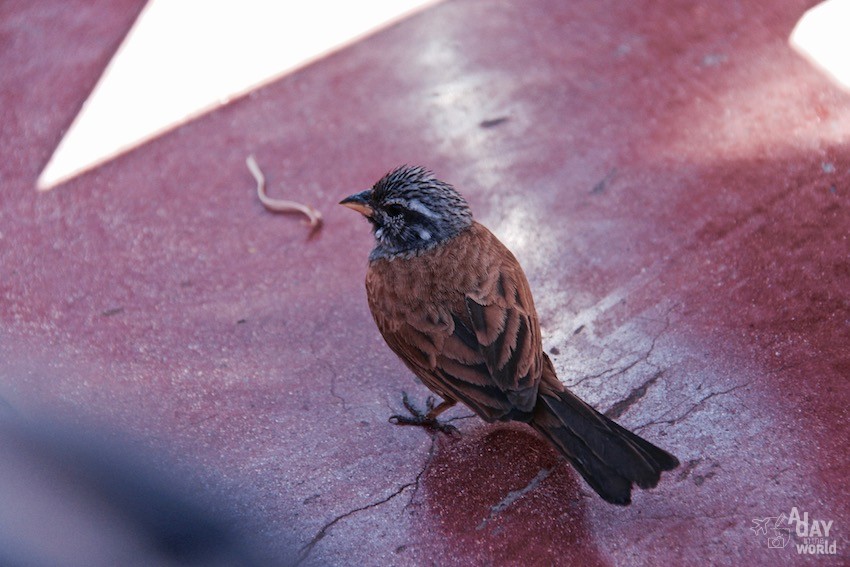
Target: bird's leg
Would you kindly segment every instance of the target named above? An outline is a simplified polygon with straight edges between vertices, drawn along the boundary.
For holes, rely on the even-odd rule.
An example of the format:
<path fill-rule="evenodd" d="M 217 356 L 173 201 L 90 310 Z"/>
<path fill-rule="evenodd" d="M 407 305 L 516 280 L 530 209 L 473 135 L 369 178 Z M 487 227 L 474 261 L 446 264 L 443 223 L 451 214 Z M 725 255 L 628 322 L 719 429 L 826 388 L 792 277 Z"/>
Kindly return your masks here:
<path fill-rule="evenodd" d="M 450 435 L 458 432 L 457 428 L 447 423 L 442 423 L 438 421 L 437 417 L 444 411 L 454 406 L 457 403 L 455 399 L 447 398 L 435 406 L 435 400 L 433 396 L 429 396 L 426 401 L 426 406 L 427 412 L 424 413 L 413 405 L 406 392 L 403 392 L 402 402 L 410 415 L 392 415 L 389 419 L 390 423 L 398 425 L 411 425 L 424 427 L 430 430 L 442 432 Z"/>

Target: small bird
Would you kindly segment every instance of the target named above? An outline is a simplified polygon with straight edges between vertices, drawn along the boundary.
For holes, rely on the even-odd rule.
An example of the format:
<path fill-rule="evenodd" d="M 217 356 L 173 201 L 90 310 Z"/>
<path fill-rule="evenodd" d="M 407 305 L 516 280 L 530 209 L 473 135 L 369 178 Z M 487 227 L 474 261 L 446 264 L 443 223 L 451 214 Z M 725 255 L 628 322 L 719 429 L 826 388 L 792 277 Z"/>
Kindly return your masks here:
<path fill-rule="evenodd" d="M 452 187 L 422 167 L 402 166 L 386 174 L 371 188 L 343 199 L 340 204 L 359 212 L 371 223 L 376 244 L 370 255 L 365 284 L 370 311 L 386 343 L 430 390 L 443 399 L 438 405 L 429 397 L 426 412 L 421 412 L 404 396 L 403 402 L 410 416 L 391 416 L 392 423 L 421 426 L 450 433 L 454 428 L 437 420 L 440 414 L 460 401 L 486 421 L 521 421 L 529 424 L 556 447 L 605 501 L 620 505 L 630 504 L 632 484 L 645 489 L 656 487 L 662 471 L 674 469 L 680 463 L 674 456 L 615 423 L 572 394 L 558 379 L 552 363 L 542 348 L 541 332 L 528 281 L 515 256 L 486 228 L 474 220 L 467 201 Z"/>

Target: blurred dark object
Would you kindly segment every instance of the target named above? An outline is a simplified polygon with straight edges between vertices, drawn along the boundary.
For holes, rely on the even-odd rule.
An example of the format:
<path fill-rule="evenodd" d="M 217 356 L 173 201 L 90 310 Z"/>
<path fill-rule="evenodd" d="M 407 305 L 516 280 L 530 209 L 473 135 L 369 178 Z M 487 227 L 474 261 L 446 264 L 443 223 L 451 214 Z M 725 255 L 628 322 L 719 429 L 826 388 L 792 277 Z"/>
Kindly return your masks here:
<path fill-rule="evenodd" d="M 248 566 L 292 563 L 261 560 L 256 551 L 233 527 L 233 522 L 211 511 L 212 506 L 204 504 L 202 498 L 161 472 L 156 472 L 148 459 L 95 435 L 49 425 L 27 423 L 16 418 L 4 417 L 1 412 L 0 420 L 0 565 L 14 567 L 173 565 L 226 566 Z"/>

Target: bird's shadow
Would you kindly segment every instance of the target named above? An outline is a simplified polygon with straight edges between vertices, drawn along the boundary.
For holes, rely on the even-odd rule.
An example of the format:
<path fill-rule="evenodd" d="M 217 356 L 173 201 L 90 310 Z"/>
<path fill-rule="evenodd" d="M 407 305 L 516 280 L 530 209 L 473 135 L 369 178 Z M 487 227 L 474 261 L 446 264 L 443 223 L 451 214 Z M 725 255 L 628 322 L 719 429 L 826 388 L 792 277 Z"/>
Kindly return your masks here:
<path fill-rule="evenodd" d="M 463 437 L 439 440 L 421 480 L 425 506 L 445 536 L 444 542 L 456 556 L 473 562 L 498 560 L 510 564 L 559 564 L 566 553 L 586 565 L 604 565 L 586 518 L 586 497 L 580 489 L 580 480 L 568 464 L 543 440 L 523 424 L 497 424 L 464 429 Z"/>

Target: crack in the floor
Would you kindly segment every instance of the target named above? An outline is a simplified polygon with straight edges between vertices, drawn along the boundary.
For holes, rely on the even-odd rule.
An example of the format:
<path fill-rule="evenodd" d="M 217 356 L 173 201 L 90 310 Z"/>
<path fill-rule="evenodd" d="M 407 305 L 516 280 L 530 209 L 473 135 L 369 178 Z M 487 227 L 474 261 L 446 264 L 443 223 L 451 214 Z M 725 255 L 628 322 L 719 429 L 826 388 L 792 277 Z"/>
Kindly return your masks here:
<path fill-rule="evenodd" d="M 490 513 L 475 529 L 479 531 L 485 528 L 487 524 L 498 516 L 502 512 L 518 500 L 533 490 L 552 473 L 552 469 L 545 468 L 540 470 L 536 476 L 524 487 L 518 490 L 511 491 L 499 502 L 491 507 Z"/>
<path fill-rule="evenodd" d="M 767 478 L 767 480 L 776 483 L 778 479 L 778 477 L 786 473 L 794 468 L 792 464 L 788 466 L 784 467 L 778 471 Z"/>
<path fill-rule="evenodd" d="M 348 511 L 337 516 L 323 526 L 313 537 L 309 542 L 302 547 L 295 565 L 300 565 L 308 558 L 314 548 L 327 534 L 332 527 L 341 521 L 362 511 L 373 509 L 387 503 L 403 493 L 407 490 L 412 487 L 413 491 L 410 499 L 404 508 L 406 509 L 413 501 L 419 489 L 421 478 L 430 466 L 435 451 L 436 443 L 436 436 L 432 436 L 429 451 L 425 461 L 422 467 L 413 480 L 400 486 L 386 497 L 381 499 Z"/>
<path fill-rule="evenodd" d="M 340 401 L 343 411 L 349 411 L 349 406 L 345 398 L 336 392 L 337 384 L 337 378 L 338 374 L 331 363 L 323 357 L 316 356 L 316 358 L 327 370 L 330 377 L 330 395 Z"/>
<path fill-rule="evenodd" d="M 595 374 L 587 375 L 568 385 L 571 389 L 583 383 L 588 380 L 593 380 L 604 377 L 613 377 L 623 375 L 642 361 L 646 360 L 646 356 L 640 356 L 640 357 L 620 368 L 610 368 Z"/>
<path fill-rule="evenodd" d="M 739 389 L 750 385 L 752 381 L 747 381 L 724 390 L 712 392 L 708 394 L 698 401 L 682 414 L 674 418 L 666 419 L 653 420 L 635 427 L 634 431 L 641 431 L 646 428 L 653 425 L 674 425 L 680 423 L 692 413 L 699 409 L 707 401 L 712 398 L 728 394 Z"/>
<path fill-rule="evenodd" d="M 664 325 L 662 329 L 652 337 L 649 347 L 646 352 L 624 366 L 620 368 L 610 368 L 595 374 L 585 376 L 567 386 L 573 388 L 588 380 L 597 379 L 603 377 L 612 377 L 619 376 L 624 374 L 642 362 L 648 362 L 654 351 L 657 342 L 662 335 L 666 333 L 670 326 L 670 319 L 669 314 L 675 309 L 676 305 L 672 305 L 665 313 Z"/>
<path fill-rule="evenodd" d="M 404 507 L 405 511 L 413 502 L 418 492 L 421 479 L 430 466 L 435 452 L 437 438 L 436 434 L 431 437 L 431 441 L 428 453 L 423 466 L 417 474 L 413 481 L 413 489 L 410 498 Z"/>
<path fill-rule="evenodd" d="M 349 407 L 344 397 L 340 395 L 336 392 L 336 381 L 337 379 L 336 374 L 332 374 L 331 379 L 330 392 L 333 397 L 339 400 L 341 404 L 344 411 L 348 411 Z"/>
<path fill-rule="evenodd" d="M 697 459 L 692 459 L 682 464 L 681 469 L 678 476 L 678 481 L 684 481 L 699 464 L 704 460 L 698 457 Z"/>
<path fill-rule="evenodd" d="M 302 547 L 295 565 L 299 565 L 309 556 L 316 544 L 323 539 L 329 530 L 340 521 L 359 512 L 374 508 L 392 500 L 413 484 L 412 482 L 401 486 L 385 498 L 354 509 L 340 515 L 324 525 L 309 542 Z"/>
<path fill-rule="evenodd" d="M 664 375 L 664 370 L 659 370 L 643 383 L 632 389 L 626 397 L 612 405 L 603 415 L 611 419 L 618 419 L 630 408 L 646 395 L 649 388 L 659 379 Z"/>

